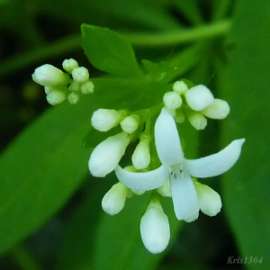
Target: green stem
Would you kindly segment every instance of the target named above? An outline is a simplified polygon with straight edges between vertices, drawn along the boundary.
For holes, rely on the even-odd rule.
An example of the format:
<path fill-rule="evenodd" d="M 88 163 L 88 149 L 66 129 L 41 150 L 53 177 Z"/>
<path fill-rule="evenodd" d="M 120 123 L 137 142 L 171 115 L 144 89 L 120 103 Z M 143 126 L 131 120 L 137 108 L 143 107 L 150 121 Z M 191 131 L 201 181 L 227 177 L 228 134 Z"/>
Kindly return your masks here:
<path fill-rule="evenodd" d="M 124 35 L 130 40 L 133 45 L 143 47 L 150 47 L 167 46 L 178 45 L 182 44 L 196 41 L 208 38 L 211 38 L 223 35 L 229 31 L 231 25 L 230 21 L 222 21 L 212 24 L 199 26 L 191 29 L 160 33 L 155 34 L 141 33 L 128 33 Z"/>
<path fill-rule="evenodd" d="M 193 42 L 203 39 L 221 36 L 227 33 L 231 25 L 230 21 L 220 21 L 215 23 L 201 26 L 185 30 L 181 29 L 177 31 L 157 33 L 125 33 L 124 36 L 134 45 L 140 47 L 157 47 L 177 45 Z M 80 35 L 72 35 L 57 41 L 44 47 L 36 49 L 30 51 L 7 59 L 0 63 L 0 77 L 20 69 L 34 64 L 37 62 L 41 62 L 51 57 L 66 53 L 73 50 L 80 48 Z"/>
<path fill-rule="evenodd" d="M 20 269 L 25 270 L 41 270 L 41 268 L 32 256 L 25 248 L 21 247 L 18 247 L 12 250 L 12 256 L 20 268 Z"/>

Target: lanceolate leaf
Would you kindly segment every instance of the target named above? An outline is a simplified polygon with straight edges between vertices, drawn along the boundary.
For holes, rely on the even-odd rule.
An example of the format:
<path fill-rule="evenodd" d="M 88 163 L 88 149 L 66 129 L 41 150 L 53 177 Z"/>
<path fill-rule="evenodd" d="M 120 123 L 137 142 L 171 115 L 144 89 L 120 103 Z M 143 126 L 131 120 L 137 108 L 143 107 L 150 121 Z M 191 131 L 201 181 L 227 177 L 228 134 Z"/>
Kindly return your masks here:
<path fill-rule="evenodd" d="M 92 64 L 98 69 L 111 74 L 119 76 L 128 77 L 134 77 L 140 75 L 141 73 L 140 69 L 136 61 L 135 55 L 131 45 L 124 37 L 119 34 L 108 29 L 96 26 L 83 24 L 82 27 L 82 43 L 86 54 Z"/>
<path fill-rule="evenodd" d="M 270 116 L 269 106 L 270 94 L 269 90 L 270 80 L 269 74 L 270 58 L 269 50 L 270 44 L 269 32 L 270 18 L 270 1 L 252 1 L 241 0 L 238 4 L 230 40 L 232 51 L 223 89 L 226 99 L 230 101 L 232 108 L 232 113 L 223 130 L 223 139 L 227 141 L 232 138 L 239 137 L 246 137 L 246 142 L 240 162 L 231 172 L 226 175 L 224 180 L 225 206 L 226 212 L 229 219 L 243 258 L 262 260 L 257 262 L 246 263 L 246 267 L 250 269 L 270 269 L 270 263 L 269 251 L 270 233 L 269 199 L 270 181 L 269 153 L 270 149 L 268 141 L 270 134 L 269 122 Z"/>

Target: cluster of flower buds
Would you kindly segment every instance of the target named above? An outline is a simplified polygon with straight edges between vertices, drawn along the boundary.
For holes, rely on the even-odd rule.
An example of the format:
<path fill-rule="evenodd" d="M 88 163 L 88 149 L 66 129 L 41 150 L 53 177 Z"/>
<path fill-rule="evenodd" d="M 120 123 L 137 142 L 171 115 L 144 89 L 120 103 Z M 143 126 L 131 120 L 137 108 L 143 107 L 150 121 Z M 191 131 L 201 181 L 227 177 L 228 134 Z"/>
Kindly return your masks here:
<path fill-rule="evenodd" d="M 32 77 L 33 81 L 44 87 L 46 98 L 49 104 L 54 105 L 60 104 L 66 100 L 71 104 L 76 104 L 79 100 L 81 94 L 90 94 L 94 92 L 94 86 L 93 82 L 89 78 L 89 74 L 88 69 L 82 66 L 79 66 L 78 62 L 75 59 L 71 58 L 69 59 L 65 59 L 62 64 L 63 70 L 60 69 L 50 64 L 45 64 L 35 69 L 34 74 L 33 72 Z"/>
<path fill-rule="evenodd" d="M 133 167 L 131 168 L 140 170 L 148 167 L 150 163 L 150 139 L 146 132 L 140 134 L 140 130 L 144 128 L 144 122 L 139 114 L 135 113 L 129 114 L 126 110 L 103 109 L 98 109 L 92 114 L 91 123 L 93 128 L 101 132 L 106 132 L 114 128 L 120 127 L 121 131 L 115 135 L 109 137 L 100 143 L 93 151 L 89 160 L 89 168 L 92 175 L 98 177 L 104 177 L 115 169 L 125 152 L 130 142 L 139 137 L 139 141 L 132 155 L 132 161 Z"/>
<path fill-rule="evenodd" d="M 231 168 L 239 158 L 244 139 L 235 140 L 218 153 L 205 157 L 192 160 L 186 159 L 182 148 L 180 136 L 178 132 L 177 123 L 182 123 L 186 116 L 192 126 L 199 130 L 205 128 L 207 122 L 206 117 L 214 119 L 222 119 L 226 117 L 230 110 L 228 102 L 215 98 L 207 87 L 200 85 L 189 88 L 184 81 L 178 81 L 173 84 L 173 90 L 164 94 L 162 105 L 130 113 L 124 110 L 106 109 L 98 109 L 92 114 L 91 123 L 94 128 L 101 132 L 106 132 L 112 129 L 116 129 L 116 135 L 109 136 L 95 147 L 90 156 L 88 165 L 91 174 L 96 177 L 105 177 L 110 173 L 114 171 L 119 182 L 113 185 L 104 196 L 101 204 L 104 211 L 111 215 L 118 214 L 124 207 L 127 199 L 134 195 L 141 195 L 148 191 L 152 191 L 152 196 L 147 208 L 140 221 L 140 232 L 143 243 L 147 250 L 154 254 L 162 252 L 169 245 L 170 235 L 169 220 L 162 207 L 161 202 L 162 197 L 172 198 L 176 219 L 191 222 L 197 219 L 200 211 L 209 216 L 215 216 L 220 212 L 222 205 L 220 195 L 210 187 L 197 181 L 196 178 L 203 178 L 216 176 L 222 174 Z M 125 153 L 130 157 L 130 161 L 124 169 L 119 164 Z"/>
<path fill-rule="evenodd" d="M 206 86 L 202 85 L 197 85 L 190 88 L 188 87 L 188 83 L 182 80 L 182 81 L 175 81 L 172 87 L 172 91 L 166 92 L 163 97 L 163 101 L 165 106 L 172 114 L 175 118 L 178 123 L 183 123 L 186 117 L 190 123 L 195 129 L 199 130 L 203 130 L 207 125 L 207 118 L 219 120 L 223 119 L 227 117 L 230 111 L 229 104 L 225 100 L 219 99 L 214 98 L 213 94 Z"/>

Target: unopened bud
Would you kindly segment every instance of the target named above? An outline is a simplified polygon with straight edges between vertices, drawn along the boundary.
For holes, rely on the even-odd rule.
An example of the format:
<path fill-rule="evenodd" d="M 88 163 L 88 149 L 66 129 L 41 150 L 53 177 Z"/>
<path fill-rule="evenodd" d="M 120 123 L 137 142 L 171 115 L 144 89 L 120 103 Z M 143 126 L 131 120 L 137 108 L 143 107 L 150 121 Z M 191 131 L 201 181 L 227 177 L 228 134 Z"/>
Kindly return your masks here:
<path fill-rule="evenodd" d="M 207 119 L 200 113 L 193 112 L 188 115 L 188 119 L 190 123 L 195 129 L 200 130 L 204 130 L 207 125 Z"/>
<path fill-rule="evenodd" d="M 81 86 L 79 82 L 75 81 L 71 81 L 73 82 L 69 85 L 68 90 L 74 92 L 78 92 L 79 91 Z"/>
<path fill-rule="evenodd" d="M 144 169 L 148 167 L 150 163 L 150 155 L 149 140 L 147 139 L 142 139 L 138 144 L 135 149 L 132 156 L 132 163 L 135 168 L 141 170 L 139 169 Z"/>
<path fill-rule="evenodd" d="M 173 87 L 173 91 L 174 91 L 180 95 L 181 95 L 188 91 L 188 87 L 186 83 L 183 81 L 176 81 L 175 83 L 174 81 Z"/>
<path fill-rule="evenodd" d="M 69 59 L 65 59 L 62 64 L 64 70 L 70 73 L 76 68 L 79 66 L 78 63 L 75 59 L 71 58 Z"/>
<path fill-rule="evenodd" d="M 71 93 L 67 96 L 69 97 L 67 98 L 69 103 L 72 104 L 77 104 L 79 100 L 79 95 L 75 93 Z"/>
<path fill-rule="evenodd" d="M 46 97 L 47 101 L 50 105 L 57 105 L 61 103 L 65 100 L 66 97 L 64 93 L 60 91 L 51 91 L 53 92 L 49 92 Z"/>
<path fill-rule="evenodd" d="M 88 81 L 84 83 L 81 85 L 81 90 L 82 94 L 90 94 L 94 92 L 94 83 L 92 81 Z"/>
<path fill-rule="evenodd" d="M 138 129 L 139 125 L 139 117 L 136 115 L 132 115 L 125 117 L 121 122 L 120 124 L 123 131 L 129 134 L 133 133 L 134 132 Z"/>
<path fill-rule="evenodd" d="M 68 84 L 69 80 L 70 80 L 67 74 L 66 74 L 61 70 L 54 66 L 49 64 L 45 64 L 41 66 L 37 68 L 36 68 L 32 76 L 33 81 L 43 86 L 53 86 L 51 87 L 59 86 L 63 86 L 67 84 Z"/>
<path fill-rule="evenodd" d="M 79 67 L 75 68 L 72 72 L 72 77 L 74 80 L 75 81 L 80 82 L 78 83 L 83 83 L 89 80 L 89 73 L 87 68 L 83 67 Z"/>
<path fill-rule="evenodd" d="M 204 115 L 212 119 L 225 119 L 228 115 L 230 112 L 230 107 L 228 103 L 224 100 L 219 99 L 215 99 L 213 103 L 210 105 L 203 111 Z"/>
<path fill-rule="evenodd" d="M 97 145 L 91 154 L 88 165 L 91 174 L 96 177 L 104 177 L 115 169 L 123 156 L 130 141 L 129 136 L 125 133 L 119 133 L 119 134 L 109 137 Z"/>
<path fill-rule="evenodd" d="M 159 202 L 154 200 L 150 202 L 150 203 L 146 211 L 142 217 L 140 223 L 140 231 L 142 240 L 145 247 L 149 251 L 154 254 L 160 253 L 165 250 L 168 245 L 170 238 L 170 231 L 168 217 L 164 212 Z"/>
<path fill-rule="evenodd" d="M 207 107 L 214 102 L 214 98 L 212 93 L 211 92 L 206 86 L 202 85 L 198 85 L 193 87 L 185 93 L 186 101 L 190 108 L 196 111 L 200 111 L 205 109 Z"/>
<path fill-rule="evenodd" d="M 181 107 L 182 103 L 182 99 L 179 94 L 173 91 L 172 91 L 165 93 L 163 97 L 163 101 L 165 105 L 165 107 L 169 109 L 170 110 L 174 110 Z"/>
<path fill-rule="evenodd" d="M 127 188 L 121 183 L 116 183 L 118 184 L 114 184 L 111 188 L 104 196 L 102 200 L 102 207 L 105 212 L 110 215 L 115 215 L 122 211 L 123 207 L 124 209 L 126 199 L 128 194 L 127 193 Z"/>
<path fill-rule="evenodd" d="M 120 122 L 122 117 L 122 113 L 119 111 L 118 111 L 111 109 L 97 109 L 93 114 L 91 119 L 91 123 L 94 128 L 99 131 L 104 132 L 108 131 L 114 127 L 116 127 Z"/>

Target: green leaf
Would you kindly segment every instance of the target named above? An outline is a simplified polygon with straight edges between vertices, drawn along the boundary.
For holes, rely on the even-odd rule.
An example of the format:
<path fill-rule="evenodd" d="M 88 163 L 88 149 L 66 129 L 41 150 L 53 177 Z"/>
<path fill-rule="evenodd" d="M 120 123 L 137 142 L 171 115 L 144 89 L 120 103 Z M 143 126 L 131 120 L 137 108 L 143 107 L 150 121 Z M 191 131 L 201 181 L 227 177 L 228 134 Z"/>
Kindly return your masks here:
<path fill-rule="evenodd" d="M 203 52 L 202 47 L 200 44 L 193 46 L 188 48 L 158 63 L 155 63 L 148 60 L 143 60 L 142 63 L 146 71 L 150 76 L 153 80 L 170 82 L 175 79 L 179 79 L 182 75 L 189 71 L 193 69 L 200 60 Z"/>
<path fill-rule="evenodd" d="M 101 199 L 105 192 L 104 187 L 104 183 L 96 183 L 94 191 L 96 195 L 93 196 L 100 199 L 94 201 L 89 199 L 83 203 L 77 211 L 69 224 L 60 258 L 60 262 L 57 266 L 57 269 L 74 270 L 85 270 L 89 269 L 102 270 L 127 269 L 134 270 L 139 268 L 146 269 L 155 269 L 163 255 L 155 256 L 146 251 L 142 243 L 139 232 L 139 225 L 140 219 L 144 212 L 150 199 L 150 193 L 141 196 L 137 196 L 127 200 L 125 208 L 121 213 L 115 216 L 109 216 L 102 212 L 100 205 Z M 174 238 L 179 228 L 180 223 L 176 221 L 172 208 L 168 199 L 164 201 L 166 212 L 170 218 L 170 222 L 173 238 Z M 111 258 L 107 261 L 103 258 Z M 113 184 L 109 181 L 109 185 Z"/>
<path fill-rule="evenodd" d="M 141 73 L 140 69 L 136 60 L 134 52 L 131 45 L 124 37 L 119 34 L 108 29 L 96 26 L 83 24 L 82 27 L 82 41 L 83 47 L 88 58 L 91 63 L 98 69 L 111 74 L 119 76 L 128 77 L 134 77 L 140 75 Z"/>
<path fill-rule="evenodd" d="M 89 122 L 88 107 L 84 106 L 61 106 L 46 113 L 37 121 L 23 132 L 10 146 L 0 159 L 0 172 L 1 176 L 0 187 L 0 252 L 5 251 L 34 231 L 62 206 L 71 194 L 78 186 L 82 178 L 87 172 L 86 160 L 89 154 L 89 150 L 85 149 L 82 144 L 82 138 L 89 128 Z"/>
<path fill-rule="evenodd" d="M 270 233 L 269 199 L 270 181 L 269 153 L 270 149 L 268 141 L 270 134 L 269 121 L 270 117 L 269 104 L 270 94 L 269 90 L 270 80 L 269 74 L 270 58 L 269 50 L 270 44 L 269 32 L 270 18 L 270 1 L 255 2 L 250 0 L 240 0 L 237 5 L 230 42 L 232 50 L 228 67 L 222 89 L 226 98 L 231 104 L 232 112 L 223 129 L 223 143 L 227 142 L 234 138 L 245 137 L 246 141 L 242 155 L 239 162 L 230 173 L 226 174 L 223 181 L 224 191 L 225 209 L 234 233 L 243 258 L 251 259 L 255 257 L 263 259 L 263 263 L 247 263 L 246 268 L 251 269 L 270 269 L 270 263 L 269 251 Z"/>

